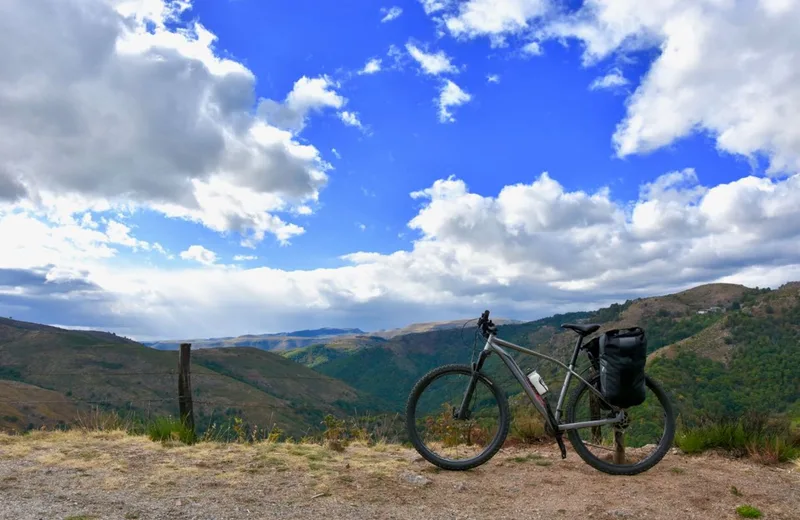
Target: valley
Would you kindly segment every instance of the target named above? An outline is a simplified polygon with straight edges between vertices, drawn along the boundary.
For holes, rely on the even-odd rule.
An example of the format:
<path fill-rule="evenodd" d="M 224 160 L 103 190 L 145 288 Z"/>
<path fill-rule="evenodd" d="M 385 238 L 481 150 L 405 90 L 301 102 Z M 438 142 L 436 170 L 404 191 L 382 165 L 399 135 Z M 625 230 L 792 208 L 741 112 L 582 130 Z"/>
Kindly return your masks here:
<path fill-rule="evenodd" d="M 524 323 L 507 321 L 498 328 L 500 337 L 566 361 L 577 337 L 559 326 L 566 322 L 600 323 L 601 330 L 639 325 L 648 333 L 648 372 L 665 385 L 686 423 L 758 410 L 800 417 L 800 357 L 797 348 L 800 332 L 800 283 L 790 283 L 773 291 L 730 284 L 707 284 L 675 294 L 626 301 L 598 310 L 563 314 Z M 290 348 L 289 342 L 269 350 L 252 346 L 199 346 L 192 353 L 192 385 L 197 421 L 201 428 L 239 418 L 262 428 L 278 428 L 287 435 L 300 436 L 319 429 L 325 415 L 341 416 L 401 413 L 411 387 L 426 371 L 445 363 L 469 363 L 472 353 L 482 347 L 482 341 L 473 342 L 474 322 L 462 331 L 460 322 L 409 325 L 410 334 L 356 335 L 353 329 L 326 329 L 272 335 L 269 341 L 302 337 L 305 346 Z M 20 430 L 70 423 L 70 416 L 93 407 L 141 417 L 177 414 L 177 354 L 163 345 L 148 346 L 104 332 L 67 330 L 4 319 L 0 320 L 0 395 L 0 428 Z M 555 400 L 564 373 L 553 364 L 515 355 L 524 369 L 537 368 L 551 387 L 551 398 Z M 490 359 L 486 367 L 512 395 L 518 388 L 498 359 Z M 578 371 L 586 368 L 586 358 L 581 356 Z"/>

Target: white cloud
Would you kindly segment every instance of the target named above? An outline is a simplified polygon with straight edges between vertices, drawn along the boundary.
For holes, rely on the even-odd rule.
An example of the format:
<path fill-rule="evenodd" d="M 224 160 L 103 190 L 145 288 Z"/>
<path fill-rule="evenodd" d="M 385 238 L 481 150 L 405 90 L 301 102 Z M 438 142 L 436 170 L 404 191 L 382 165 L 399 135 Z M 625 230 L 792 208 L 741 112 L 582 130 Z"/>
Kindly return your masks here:
<path fill-rule="evenodd" d="M 701 183 L 702 173 L 689 169 L 670 172 L 643 185 L 635 200 L 620 201 L 604 186 L 591 191 L 568 191 L 547 173 L 491 194 L 474 193 L 457 178 L 442 179 L 412 194 L 420 209 L 407 225 L 418 236 L 409 249 L 392 252 L 357 251 L 343 257 L 345 266 L 302 270 L 218 266 L 216 254 L 196 244 L 179 254 L 190 261 L 168 268 L 131 262 L 128 254 L 167 254 L 162 246 L 136 238 L 136 229 L 121 217 L 142 208 L 197 222 L 222 233 L 237 231 L 251 247 L 268 233 L 284 242 L 304 230 L 278 216 L 311 214 L 330 167 L 300 133 L 315 113 L 348 111 L 338 85 L 329 77 L 301 77 L 281 102 L 256 100 L 252 71 L 214 51 L 214 36 L 199 25 L 173 30 L 179 8 L 157 0 L 116 2 L 61 0 L 42 10 L 40 2 L 17 0 L 0 4 L 0 107 L 0 207 L 0 269 L 65 291 L 41 306 L 34 288 L 20 283 L 0 295 L 0 309 L 35 311 L 63 302 L 62 310 L 83 309 L 79 323 L 144 337 L 192 337 L 336 325 L 382 328 L 414 321 L 473 316 L 482 310 L 525 318 L 675 290 L 711 280 L 776 285 L 800 274 L 800 182 L 799 165 L 800 65 L 796 63 L 798 7 L 791 2 L 646 2 L 589 0 L 582 9 L 534 29 L 533 3 L 475 0 L 460 3 L 423 0 L 422 8 L 455 23 L 459 37 L 485 36 L 498 45 L 513 34 L 523 39 L 576 38 L 585 43 L 584 64 L 637 49 L 663 47 L 628 104 L 615 138 L 621 156 L 657 148 L 698 129 L 713 133 L 720 149 L 742 154 L 769 153 L 774 167 L 790 170 L 787 177 L 746 177 L 716 186 Z M 453 82 L 441 79 L 440 118 L 452 122 L 451 109 L 472 99 Z M 448 57 L 428 61 L 431 76 L 455 71 Z M 401 52 L 393 46 L 389 53 L 398 67 Z M 499 7 L 476 18 L 478 6 Z"/>
<path fill-rule="evenodd" d="M 487 82 L 492 83 L 499 83 L 500 79 L 499 75 L 495 74 L 491 74 L 487 75 Z"/>
<path fill-rule="evenodd" d="M 302 227 L 284 221 L 279 214 L 316 201 L 330 168 L 313 145 L 298 138 L 307 116 L 325 108 L 340 109 L 347 101 L 334 91 L 336 85 L 326 77 L 299 79 L 282 104 L 263 99 L 255 116 L 254 73 L 235 60 L 221 57 L 214 49 L 215 36 L 197 22 L 183 27 L 176 14 L 189 8 L 189 2 L 98 0 L 91 2 L 69 0 L 47 3 L 37 1 L 9 0 L 0 4 L 0 17 L 5 23 L 0 34 L 0 107 L 0 170 L 0 202 L 59 223 L 85 210 L 127 212 L 146 207 L 170 216 L 190 219 L 218 232 L 240 232 L 250 244 L 270 233 L 282 241 L 303 232 Z"/>
<path fill-rule="evenodd" d="M 629 84 L 629 82 L 618 68 L 615 68 L 604 76 L 596 78 L 590 85 L 590 90 L 607 89 L 611 89 Z"/>
<path fill-rule="evenodd" d="M 214 252 L 200 245 L 192 245 L 186 250 L 181 252 L 180 256 L 182 259 L 194 261 L 207 266 L 212 265 L 216 262 L 218 256 Z"/>
<path fill-rule="evenodd" d="M 364 128 L 359 118 L 357 113 L 348 111 L 343 111 L 338 113 L 338 115 L 342 122 L 349 126 L 353 126 L 359 128 Z"/>
<path fill-rule="evenodd" d="M 271 100 L 262 100 L 259 106 L 259 111 L 266 121 L 280 128 L 284 128 L 297 133 L 304 128 L 308 115 L 312 112 L 317 112 L 327 108 L 339 109 L 345 105 L 346 99 L 339 95 L 335 90 L 339 85 L 328 77 L 324 76 L 313 78 L 304 76 L 295 82 L 292 90 L 282 104 Z"/>
<path fill-rule="evenodd" d="M 425 73 L 434 76 L 446 73 L 458 73 L 458 69 L 451 63 L 451 60 L 444 51 L 439 51 L 435 53 L 428 53 L 411 43 L 407 43 L 406 48 L 408 52 L 417 62 Z"/>
<path fill-rule="evenodd" d="M 341 155 L 337 150 L 336 148 L 332 148 L 331 151 L 333 154 L 337 159 L 341 159 Z"/>
<path fill-rule="evenodd" d="M 106 223 L 106 235 L 110 244 L 120 244 L 132 248 L 133 252 L 139 249 L 149 250 L 151 246 L 148 242 L 137 239 L 129 234 L 131 230 L 127 225 L 111 220 Z M 81 221 L 91 226 L 91 222 Z M 91 215 L 87 213 L 86 215 Z"/>
<path fill-rule="evenodd" d="M 496 194 L 475 194 L 458 178 L 442 179 L 411 195 L 421 207 L 407 225 L 417 236 L 409 249 L 386 254 L 366 251 L 345 255 L 343 267 L 302 270 L 259 268 L 209 268 L 203 264 L 164 268 L 115 263 L 115 247 L 105 233 L 76 223 L 46 223 L 21 213 L 5 214 L 0 219 L 0 239 L 7 248 L 0 257 L 0 269 L 31 269 L 49 265 L 44 271 L 49 279 L 73 280 L 95 288 L 90 296 L 75 296 L 69 307 L 85 307 L 84 323 L 139 337 L 198 337 L 348 324 L 374 329 L 416 321 L 473 316 L 487 307 L 497 314 L 528 319 L 555 312 L 590 308 L 628 298 L 669 292 L 705 282 L 721 280 L 762 285 L 782 283 L 800 274 L 800 205 L 800 174 L 782 180 L 750 176 L 719 186 L 704 186 L 692 169 L 668 173 L 644 185 L 636 200 L 617 200 L 608 188 L 570 192 L 545 172 L 530 182 L 506 186 Z M 209 263 L 216 258 L 199 245 L 185 250 L 182 256 Z"/>
<path fill-rule="evenodd" d="M 447 78 L 442 85 L 438 99 L 439 111 L 439 118 L 441 122 L 454 122 L 455 120 L 449 108 L 462 105 L 471 101 L 472 97 L 470 94 L 464 91 L 456 84 Z"/>
<path fill-rule="evenodd" d="M 254 255 L 235 255 L 234 257 L 234 261 L 240 262 L 245 261 L 250 261 L 258 259 L 258 256 Z"/>
<path fill-rule="evenodd" d="M 382 60 L 379 58 L 373 58 L 368 60 L 364 67 L 357 74 L 373 74 L 381 71 L 382 65 Z"/>
<path fill-rule="evenodd" d="M 655 150 L 695 131 L 705 131 L 715 137 L 719 150 L 751 157 L 763 152 L 770 157 L 772 171 L 794 172 L 800 168 L 800 127 L 796 123 L 800 115 L 800 63 L 797 59 L 797 50 L 800 46 L 800 2 L 769 0 L 746 2 L 676 0 L 667 2 L 641 2 L 630 0 L 589 0 L 581 10 L 552 24 L 547 31 L 553 37 L 577 38 L 585 44 L 584 63 L 592 64 L 615 53 L 622 54 L 638 49 L 655 48 L 661 50 L 627 104 L 627 114 L 616 130 L 613 140 L 620 156 Z"/>
<path fill-rule="evenodd" d="M 537 56 L 542 54 L 542 50 L 539 42 L 535 41 L 532 41 L 523 46 L 522 51 L 525 54 L 531 56 Z"/>
<path fill-rule="evenodd" d="M 433 14 L 446 9 L 450 7 L 454 2 L 454 0 L 419 0 L 426 14 Z"/>
<path fill-rule="evenodd" d="M 381 8 L 380 12 L 385 15 L 381 20 L 381 23 L 384 23 L 392 21 L 398 18 L 403 13 L 403 9 L 397 6 L 394 6 L 388 9 L 386 8 Z"/>
<path fill-rule="evenodd" d="M 457 12 L 444 16 L 444 22 L 451 35 L 458 37 L 474 38 L 481 36 L 497 37 L 502 35 L 522 33 L 530 28 L 530 21 L 545 14 L 549 6 L 549 0 L 469 0 L 459 5 Z"/>
<path fill-rule="evenodd" d="M 717 0 L 671 0 L 644 2 L 636 0 L 585 0 L 577 10 L 557 9 L 548 0 L 468 0 L 464 2 L 432 2 L 428 14 L 438 23 L 443 23 L 451 35 L 459 39 L 485 36 L 493 46 L 511 36 L 537 39 L 523 47 L 522 52 L 539 54 L 541 40 L 555 39 L 566 44 L 573 38 L 584 44 L 583 64 L 590 67 L 612 56 L 619 62 L 627 60 L 632 52 L 643 50 L 659 51 L 626 104 L 627 115 L 619 123 L 612 139 L 618 156 L 645 153 L 668 145 L 694 132 L 704 132 L 714 137 L 719 150 L 755 159 L 762 154 L 770 159 L 770 174 L 794 173 L 800 169 L 800 126 L 794 123 L 800 116 L 800 63 L 796 57 L 800 42 L 800 2 L 785 0 L 756 0 L 748 2 Z M 605 81 L 619 83 L 623 77 L 613 74 Z"/>

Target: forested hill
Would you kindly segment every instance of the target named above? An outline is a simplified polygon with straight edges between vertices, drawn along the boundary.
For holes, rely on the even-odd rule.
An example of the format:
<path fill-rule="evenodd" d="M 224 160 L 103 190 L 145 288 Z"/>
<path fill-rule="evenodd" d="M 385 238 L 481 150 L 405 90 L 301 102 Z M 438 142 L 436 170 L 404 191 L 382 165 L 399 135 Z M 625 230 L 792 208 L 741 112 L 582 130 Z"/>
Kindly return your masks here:
<path fill-rule="evenodd" d="M 79 410 L 84 416 L 92 408 L 119 412 L 127 416 L 152 417 L 177 413 L 177 353 L 156 350 L 112 334 L 94 331 L 76 331 L 0 318 L 0 428 L 22 429 L 73 422 Z M 300 435 L 312 426 L 316 427 L 326 414 L 345 415 L 354 411 L 384 407 L 340 381 L 322 375 L 278 355 L 253 348 L 237 348 L 202 349 L 192 353 L 192 389 L 195 400 L 195 416 L 200 429 L 213 424 L 221 425 L 236 416 L 262 426 L 276 425 L 292 435 Z"/>
<path fill-rule="evenodd" d="M 800 414 L 800 350 L 798 346 L 800 318 L 800 284 L 792 283 L 775 290 L 754 289 L 732 284 L 709 284 L 675 294 L 629 301 L 592 312 L 570 313 L 522 324 L 510 324 L 499 327 L 500 337 L 566 361 L 574 344 L 576 334 L 559 328 L 562 323 L 579 321 L 603 324 L 599 333 L 612 328 L 638 325 L 646 329 L 651 354 L 648 371 L 664 382 L 685 417 L 691 418 L 704 413 L 735 414 L 746 408 Z M 400 336 L 369 348 L 338 352 L 331 360 L 315 364 L 315 370 L 342 380 L 356 388 L 391 402 L 400 410 L 414 382 L 432 367 L 447 363 L 469 363 L 471 355 L 471 328 L 462 339 L 461 330 L 448 330 Z M 564 376 L 562 369 L 526 355 L 520 362 L 523 368 L 538 368 L 552 388 L 559 388 Z M 508 392 L 519 391 L 495 358 L 487 369 L 499 376 Z"/>

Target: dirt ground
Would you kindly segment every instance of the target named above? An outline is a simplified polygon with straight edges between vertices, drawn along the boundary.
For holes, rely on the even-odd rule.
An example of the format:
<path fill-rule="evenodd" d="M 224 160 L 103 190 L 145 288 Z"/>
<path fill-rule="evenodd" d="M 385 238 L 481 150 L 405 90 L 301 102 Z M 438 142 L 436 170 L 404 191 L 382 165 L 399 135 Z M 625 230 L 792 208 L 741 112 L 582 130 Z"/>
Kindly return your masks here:
<path fill-rule="evenodd" d="M 634 477 L 614 477 L 595 471 L 570 450 L 563 461 L 554 445 L 506 449 L 485 465 L 467 472 L 441 472 L 409 450 L 398 446 L 349 446 L 342 454 L 320 446 L 264 443 L 255 445 L 203 444 L 192 446 L 166 446 L 119 432 L 82 434 L 36 432 L 26 437 L 0 436 L 0 518 L 11 520 L 46 519 L 306 519 L 310 518 L 385 519 L 575 519 L 735 519 L 738 505 L 749 504 L 762 510 L 764 519 L 800 520 L 800 468 L 793 464 L 769 467 L 717 455 L 687 456 L 672 452 L 654 469 Z"/>

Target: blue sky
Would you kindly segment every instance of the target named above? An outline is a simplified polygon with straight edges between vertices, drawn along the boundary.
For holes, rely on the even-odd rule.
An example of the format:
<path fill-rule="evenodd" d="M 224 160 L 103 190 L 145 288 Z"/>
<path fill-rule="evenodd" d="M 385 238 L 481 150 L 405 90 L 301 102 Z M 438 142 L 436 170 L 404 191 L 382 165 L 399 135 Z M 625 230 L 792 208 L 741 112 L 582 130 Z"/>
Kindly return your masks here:
<path fill-rule="evenodd" d="M 530 56 L 511 49 L 492 49 L 487 40 L 464 43 L 437 37 L 436 27 L 418 1 L 386 3 L 297 1 L 291 2 L 240 0 L 224 2 L 196 1 L 181 19 L 199 21 L 217 36 L 217 51 L 245 64 L 257 76 L 256 95 L 279 100 L 290 90 L 298 77 L 327 75 L 343 84 L 339 91 L 351 100 L 348 104 L 370 128 L 370 135 L 342 125 L 333 112 L 312 121 L 302 133 L 335 166 L 318 212 L 299 221 L 307 230 L 286 248 L 269 239 L 252 249 L 239 247 L 239 240 L 196 226 L 188 236 L 183 234 L 184 225 L 150 214 L 130 221 L 144 230 L 138 236 L 180 251 L 199 241 L 222 256 L 257 255 L 263 264 L 284 269 L 342 266 L 340 256 L 355 251 L 391 252 L 409 248 L 418 234 L 405 227 L 419 206 L 407 195 L 444 176 L 455 174 L 478 193 L 495 194 L 507 184 L 533 181 L 542 171 L 548 171 L 568 190 L 595 191 L 608 184 L 619 201 L 636 200 L 640 184 L 668 171 L 694 166 L 702 182 L 713 185 L 737 179 L 751 172 L 751 165 L 740 157 L 720 155 L 707 135 L 695 134 L 650 154 L 622 159 L 615 157 L 610 137 L 625 114 L 625 100 L 632 86 L 611 90 L 589 90 L 591 83 L 617 65 L 613 57 L 587 69 L 580 66 L 582 49 L 575 41 L 568 48 L 555 40 L 542 44 L 543 56 Z M 392 45 L 402 48 L 409 42 L 428 45 L 431 52 L 444 51 L 463 72 L 453 76 L 475 100 L 457 110 L 456 123 L 442 124 L 436 116 L 437 78 L 425 75 L 407 55 L 403 68 L 366 75 L 355 74 L 369 59 L 378 58 L 388 67 L 393 59 L 386 54 Z M 623 74 L 633 82 L 647 71 L 654 52 L 644 51 L 633 55 L 639 62 L 622 67 Z M 398 18 L 384 23 L 381 9 L 396 6 L 404 10 Z M 488 75 L 499 75 L 499 83 L 487 82 Z"/>
<path fill-rule="evenodd" d="M 391 327 L 414 321 L 471 317 L 489 306 L 505 316 L 526 319 L 719 281 L 773 286 L 798 277 L 800 137 L 789 116 L 800 112 L 795 37 L 778 38 L 800 15 L 797 3 L 718 4 L 524 0 L 408 0 L 391 2 L 91 0 L 82 11 L 77 0 L 29 2 L 14 0 L 0 10 L 10 24 L 0 40 L 24 42 L 39 53 L 6 52 L 7 76 L 0 72 L 0 105 L 13 102 L 19 109 L 0 116 L 0 132 L 15 129 L 15 137 L 0 140 L 0 236 L 13 248 L 0 261 L 0 313 L 53 324 L 105 328 L 141 338 L 216 336 L 322 326 Z M 441 103 L 448 95 L 457 98 L 443 118 Z"/>

